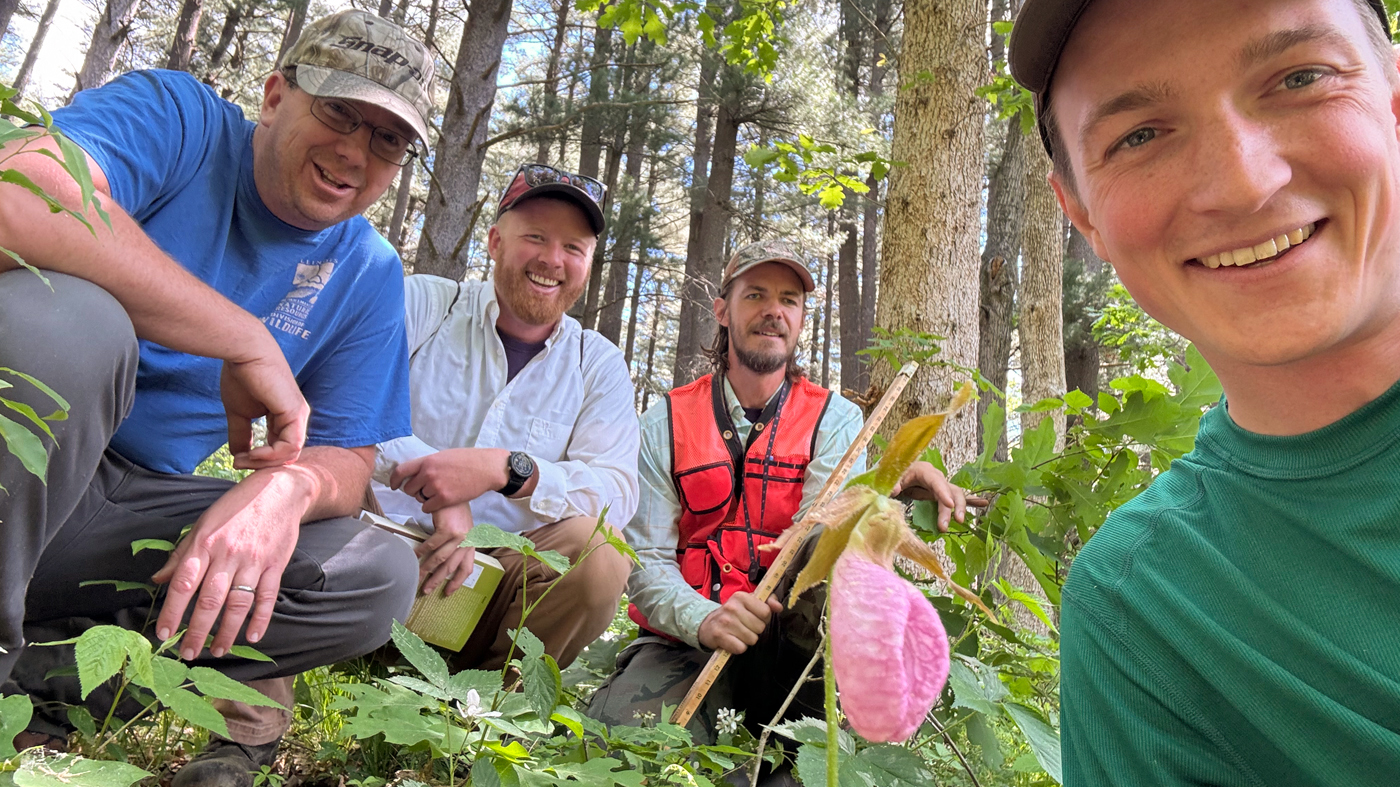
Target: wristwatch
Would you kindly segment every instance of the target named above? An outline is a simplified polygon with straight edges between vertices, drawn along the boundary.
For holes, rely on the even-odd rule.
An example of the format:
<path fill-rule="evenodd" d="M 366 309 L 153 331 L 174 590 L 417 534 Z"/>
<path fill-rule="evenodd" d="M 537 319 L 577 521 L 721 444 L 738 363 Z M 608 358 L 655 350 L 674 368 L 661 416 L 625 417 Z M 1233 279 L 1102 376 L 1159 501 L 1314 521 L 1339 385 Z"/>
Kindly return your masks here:
<path fill-rule="evenodd" d="M 536 465 L 527 453 L 520 451 L 514 451 L 509 454 L 507 462 L 508 481 L 499 491 L 502 495 L 509 497 L 521 489 L 524 485 L 536 473 Z"/>

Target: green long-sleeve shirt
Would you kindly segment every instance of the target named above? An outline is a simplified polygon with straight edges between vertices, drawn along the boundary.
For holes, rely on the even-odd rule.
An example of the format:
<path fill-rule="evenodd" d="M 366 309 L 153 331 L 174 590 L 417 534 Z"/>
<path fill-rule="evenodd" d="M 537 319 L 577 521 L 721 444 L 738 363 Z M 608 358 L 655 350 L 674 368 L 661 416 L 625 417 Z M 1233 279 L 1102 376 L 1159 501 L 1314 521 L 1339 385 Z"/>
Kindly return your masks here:
<path fill-rule="evenodd" d="M 1400 390 L 1399 386 L 1328 428 L 1292 438 L 1252 434 L 1235 425 L 1222 405 L 1204 416 L 1194 452 L 1179 460 L 1142 495 L 1115 513 L 1075 560 L 1062 599 L 1062 739 L 1066 785 L 1345 785 L 1400 785 Z"/>

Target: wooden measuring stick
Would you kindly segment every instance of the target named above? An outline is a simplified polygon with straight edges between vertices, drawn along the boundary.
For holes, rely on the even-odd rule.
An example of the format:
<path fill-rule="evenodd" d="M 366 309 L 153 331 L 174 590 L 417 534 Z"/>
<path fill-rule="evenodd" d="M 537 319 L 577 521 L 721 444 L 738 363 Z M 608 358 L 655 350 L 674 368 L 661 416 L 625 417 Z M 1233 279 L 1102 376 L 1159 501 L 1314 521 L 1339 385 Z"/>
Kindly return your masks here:
<path fill-rule="evenodd" d="M 806 515 L 786 532 L 791 534 L 754 593 L 760 600 L 767 599 L 775 590 L 787 568 L 795 558 L 806 536 L 819 520 L 822 510 L 839 492 L 855 460 L 864 450 L 920 364 L 911 360 L 900 369 L 855 438 L 830 475 Z M 670 723 L 682 726 L 687 724 L 715 682 L 731 655 L 728 651 L 716 649 L 682 702 L 671 715 Z"/>

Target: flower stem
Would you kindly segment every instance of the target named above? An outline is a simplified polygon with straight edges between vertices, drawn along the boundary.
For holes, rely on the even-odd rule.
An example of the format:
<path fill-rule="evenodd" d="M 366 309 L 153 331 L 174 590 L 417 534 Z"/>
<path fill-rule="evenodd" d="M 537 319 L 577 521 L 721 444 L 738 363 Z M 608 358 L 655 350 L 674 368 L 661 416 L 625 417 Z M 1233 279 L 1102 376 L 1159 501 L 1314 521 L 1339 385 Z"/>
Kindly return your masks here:
<path fill-rule="evenodd" d="M 839 787 L 839 721 L 837 705 L 837 694 L 835 678 L 832 662 L 832 648 L 830 592 L 827 596 L 826 613 L 824 618 L 825 634 L 823 646 L 824 650 L 824 674 L 826 730 L 827 787 Z"/>

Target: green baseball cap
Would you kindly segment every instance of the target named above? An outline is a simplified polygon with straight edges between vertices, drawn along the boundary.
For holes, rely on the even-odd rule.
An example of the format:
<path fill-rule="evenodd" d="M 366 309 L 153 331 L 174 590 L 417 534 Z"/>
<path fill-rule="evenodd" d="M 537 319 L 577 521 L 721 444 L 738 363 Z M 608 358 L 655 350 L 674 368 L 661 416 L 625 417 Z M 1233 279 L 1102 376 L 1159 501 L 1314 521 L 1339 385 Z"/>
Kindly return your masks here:
<path fill-rule="evenodd" d="M 432 107 L 434 61 L 428 49 L 392 22 L 365 11 L 345 10 L 310 23 L 279 63 L 279 68 L 296 66 L 296 83 L 309 94 L 320 97 L 349 99 L 383 107 L 409 124 L 416 132 L 420 142 L 426 143 L 428 122 Z"/>
<path fill-rule="evenodd" d="M 812 292 L 815 288 L 813 277 L 801 259 L 786 243 L 776 240 L 764 240 L 750 243 L 742 247 L 734 253 L 725 267 L 721 282 L 721 291 L 726 290 L 735 278 L 759 265 L 770 262 L 781 263 L 793 270 L 802 282 L 805 292 Z"/>
<path fill-rule="evenodd" d="M 1036 118 L 1043 144 L 1050 155 L 1054 156 L 1053 146 L 1044 120 L 1049 104 L 1049 91 L 1059 59 L 1078 21 L 1093 0 L 1026 0 L 1015 20 L 1008 50 L 1008 62 L 1013 79 L 1034 94 Z M 1389 33 L 1389 20 L 1382 0 L 1368 0 L 1369 4 L 1381 18 L 1384 29 Z"/>

